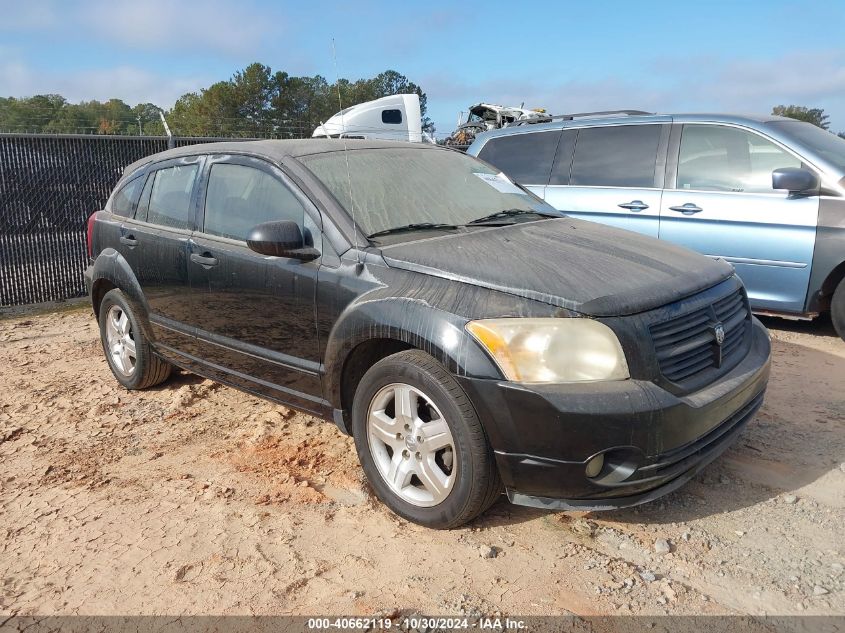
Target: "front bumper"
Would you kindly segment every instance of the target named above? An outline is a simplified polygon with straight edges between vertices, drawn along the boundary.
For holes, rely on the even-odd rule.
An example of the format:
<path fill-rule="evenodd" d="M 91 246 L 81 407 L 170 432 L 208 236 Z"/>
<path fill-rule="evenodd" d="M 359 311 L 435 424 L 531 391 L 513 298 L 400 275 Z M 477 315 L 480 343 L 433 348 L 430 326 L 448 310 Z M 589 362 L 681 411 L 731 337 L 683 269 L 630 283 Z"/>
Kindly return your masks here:
<path fill-rule="evenodd" d="M 634 380 L 560 385 L 523 385 L 505 381 L 458 378 L 472 400 L 488 434 L 509 499 L 514 503 L 548 508 L 590 510 L 612 509 L 645 503 L 680 487 L 730 446 L 761 405 L 770 372 L 770 341 L 764 327 L 754 318 L 749 352 L 737 366 L 709 386 L 685 396 L 675 396 L 652 382 Z M 599 476 L 590 479 L 586 474 L 587 463 L 600 452 L 607 456 L 606 467 Z M 613 472 L 615 455 L 624 455 L 624 467 Z"/>

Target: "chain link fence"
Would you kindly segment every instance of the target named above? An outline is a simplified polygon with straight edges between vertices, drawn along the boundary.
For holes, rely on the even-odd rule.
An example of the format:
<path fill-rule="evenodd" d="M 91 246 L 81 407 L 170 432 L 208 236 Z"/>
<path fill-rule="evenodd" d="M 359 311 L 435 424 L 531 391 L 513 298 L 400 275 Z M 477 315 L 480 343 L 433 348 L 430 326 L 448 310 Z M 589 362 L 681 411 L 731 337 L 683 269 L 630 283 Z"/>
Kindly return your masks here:
<path fill-rule="evenodd" d="M 83 273 L 87 264 L 86 225 L 88 216 L 103 207 L 125 167 L 138 159 L 168 149 L 167 137 L 0 134 L 0 306 L 10 306 L 66 299 L 85 295 Z M 175 146 L 223 140 L 219 138 L 175 138 Z"/>

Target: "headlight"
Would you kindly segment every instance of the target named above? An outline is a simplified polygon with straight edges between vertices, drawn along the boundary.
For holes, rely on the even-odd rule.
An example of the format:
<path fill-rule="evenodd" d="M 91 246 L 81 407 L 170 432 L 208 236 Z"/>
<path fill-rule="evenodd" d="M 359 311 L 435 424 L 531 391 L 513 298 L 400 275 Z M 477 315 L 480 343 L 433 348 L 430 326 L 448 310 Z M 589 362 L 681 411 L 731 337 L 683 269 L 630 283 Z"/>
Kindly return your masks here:
<path fill-rule="evenodd" d="M 610 328 L 600 322 L 585 318 L 503 318 L 472 321 L 465 326 L 472 335 L 493 357 L 507 379 L 512 381 L 531 383 L 566 383 L 570 382 L 624 380 L 630 377 L 624 353 L 617 338 Z"/>

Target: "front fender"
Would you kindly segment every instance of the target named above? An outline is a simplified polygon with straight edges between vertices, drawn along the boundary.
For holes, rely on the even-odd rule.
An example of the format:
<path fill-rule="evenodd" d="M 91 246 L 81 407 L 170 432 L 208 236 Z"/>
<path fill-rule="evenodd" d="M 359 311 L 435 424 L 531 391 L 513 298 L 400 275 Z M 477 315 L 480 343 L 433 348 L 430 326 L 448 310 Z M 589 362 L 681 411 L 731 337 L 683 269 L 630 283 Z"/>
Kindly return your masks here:
<path fill-rule="evenodd" d="M 139 283 L 130 266 L 123 256 L 113 248 L 105 248 L 97 257 L 92 267 L 90 296 L 95 313 L 98 314 L 98 305 L 95 305 L 95 299 L 97 295 L 98 283 L 107 282 L 122 291 L 134 312 L 144 335 L 150 341 L 154 340 L 152 329 L 149 320 L 149 311 L 147 303 Z"/>
<path fill-rule="evenodd" d="M 365 342 L 379 339 L 399 341 L 433 356 L 455 375 L 482 378 L 502 378 L 501 373 L 489 357 L 465 330 L 466 318 L 438 309 L 419 299 L 404 297 L 386 297 L 354 303 L 347 308 L 336 322 L 327 341 L 325 375 L 325 393 L 334 408 L 341 409 L 341 388 L 344 364 L 350 353 L 359 345 Z"/>

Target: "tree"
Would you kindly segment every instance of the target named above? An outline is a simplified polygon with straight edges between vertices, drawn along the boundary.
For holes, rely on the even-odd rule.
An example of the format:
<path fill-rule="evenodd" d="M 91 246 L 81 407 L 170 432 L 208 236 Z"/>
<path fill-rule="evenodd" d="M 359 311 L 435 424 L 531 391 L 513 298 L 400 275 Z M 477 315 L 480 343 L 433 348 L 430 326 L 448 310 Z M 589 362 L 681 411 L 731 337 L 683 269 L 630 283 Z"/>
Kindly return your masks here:
<path fill-rule="evenodd" d="M 777 105 L 772 110 L 773 115 L 783 116 L 811 123 L 825 130 L 829 129 L 829 116 L 825 114 L 823 109 L 819 108 L 810 108 L 803 106 L 789 105 L 791 106 Z"/>
<path fill-rule="evenodd" d="M 296 77 L 259 63 L 252 63 L 227 80 L 217 82 L 204 89 L 182 95 L 165 115 L 174 134 L 194 136 L 273 136 L 283 138 L 308 137 L 317 126 L 345 107 L 395 94 L 414 93 L 419 95 L 423 129 L 433 132 L 433 126 L 426 116 L 427 97 L 420 87 L 395 70 L 387 70 L 372 78 L 352 81 L 342 78 L 332 85 L 321 75 Z M 142 102 L 132 107 L 117 98 L 102 102 L 94 100 L 71 104 L 59 95 L 38 95 L 28 98 L 0 98 L 0 130 L 58 133 L 77 132 L 103 134 L 164 135 L 158 105 Z"/>
<path fill-rule="evenodd" d="M 842 132 L 838 133 L 838 135 L 839 137 L 845 139 L 845 132 Z"/>

